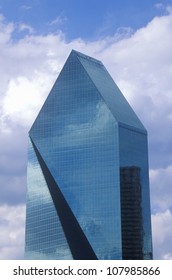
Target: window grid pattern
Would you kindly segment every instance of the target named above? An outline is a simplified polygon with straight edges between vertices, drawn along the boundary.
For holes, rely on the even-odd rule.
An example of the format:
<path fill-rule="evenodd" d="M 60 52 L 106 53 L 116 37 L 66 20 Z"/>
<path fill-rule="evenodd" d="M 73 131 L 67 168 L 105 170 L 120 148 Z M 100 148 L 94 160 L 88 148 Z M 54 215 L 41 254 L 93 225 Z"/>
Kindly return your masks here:
<path fill-rule="evenodd" d="M 59 78 L 47 100 L 39 116 L 30 133 L 34 142 L 45 161 L 70 207 L 97 256 L 100 259 L 121 259 L 121 236 L 120 205 L 119 200 L 120 196 L 118 163 L 119 159 L 116 149 L 118 145 L 118 128 L 113 116 L 93 83 L 81 64 L 78 60 L 71 58 L 65 66 Z"/>
<path fill-rule="evenodd" d="M 142 235 L 139 239 L 142 247 L 143 258 L 148 259 L 152 258 L 149 192 L 147 149 L 147 132 L 107 72 L 102 63 L 79 53 L 72 51 L 30 131 L 30 136 L 70 208 L 94 251 L 98 259 L 123 259 L 123 249 L 124 231 L 122 215 L 127 209 L 120 209 L 129 202 L 125 201 L 125 195 L 121 198 L 125 193 L 126 181 L 123 179 L 124 189 L 121 193 L 121 171 L 134 168 L 139 170 L 139 180 L 136 188 L 140 197 L 141 201 L 139 210 L 141 214 L 139 230 Z M 67 245 L 63 231 L 59 222 L 54 223 L 50 220 L 52 224 L 52 235 L 58 232 L 60 239 L 64 241 L 64 248 Z M 66 254 L 56 258 L 71 259 L 69 249 Z M 42 224 L 44 216 L 39 225 L 41 237 Z M 27 228 L 32 228 L 33 219 Z M 51 249 L 47 249 L 47 254 L 51 254 Z M 30 204 L 34 197 L 28 198 Z M 42 186 L 47 184 L 41 180 Z M 128 194 L 133 192 L 127 189 Z M 55 218 L 59 221 L 57 213 Z M 38 209 L 42 207 L 40 202 Z M 27 217 L 32 216 L 30 212 Z M 42 176 L 39 172 L 38 177 Z M 127 221 L 128 225 L 132 223 Z"/>
<path fill-rule="evenodd" d="M 73 259 L 68 245 L 62 228 L 59 220 L 54 206 L 47 186 L 32 145 L 31 141 L 29 141 L 28 160 L 28 180 L 27 203 L 26 224 L 25 259 Z"/>

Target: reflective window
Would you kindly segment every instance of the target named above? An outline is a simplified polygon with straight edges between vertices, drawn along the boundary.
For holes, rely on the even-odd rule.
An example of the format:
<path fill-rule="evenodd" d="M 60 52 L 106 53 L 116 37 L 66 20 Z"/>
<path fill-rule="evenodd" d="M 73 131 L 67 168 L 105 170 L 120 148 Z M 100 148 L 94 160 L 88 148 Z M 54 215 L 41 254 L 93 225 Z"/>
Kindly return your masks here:
<path fill-rule="evenodd" d="M 78 224 L 98 259 L 124 259 L 122 252 L 124 236 L 122 236 L 124 221 L 121 217 L 121 213 L 125 213 L 121 210 L 126 200 L 121 198 L 127 185 L 125 177 L 129 167 L 128 177 L 134 165 L 137 175 L 137 182 L 135 188 L 140 201 L 138 208 L 140 212 L 140 223 L 137 230 L 140 234 L 138 240 L 140 248 L 143 254 L 143 258 L 151 252 L 151 238 L 149 192 L 146 131 L 143 126 L 105 69 L 101 62 L 72 51 L 58 78 L 29 133 L 31 139 L 38 150 L 68 205 L 77 220 Z M 31 241 L 26 243 L 26 251 L 32 252 L 32 235 L 35 231 L 34 227 L 39 225 L 42 229 L 37 232 L 40 237 L 39 249 L 34 249 L 37 253 L 45 244 L 47 258 L 70 259 L 72 254 L 68 248 L 70 244 L 66 240 L 62 225 L 54 208 L 53 203 L 40 167 L 32 148 L 30 148 L 32 152 L 30 163 L 36 167 L 29 167 L 30 172 L 37 170 L 36 175 L 28 174 L 28 203 L 26 233 L 26 242 L 29 236 Z M 30 196 L 36 189 L 39 193 L 43 188 L 49 200 L 49 205 L 53 214 L 53 222 L 49 220 L 46 226 L 47 214 L 44 210 L 45 218 L 37 224 L 36 220 L 39 220 L 39 214 L 33 219 L 32 207 L 34 195 Z M 64 255 L 60 254 L 58 250 L 51 255 L 51 245 L 54 241 L 58 248 L 64 248 Z M 37 214 L 44 205 L 35 198 L 35 207 Z M 49 236 L 49 227 L 55 235 L 55 241 Z M 41 238 L 43 228 L 47 226 L 47 233 Z M 29 223 L 29 219 L 36 222 L 32 228 Z M 69 230 L 71 235 L 74 234 L 71 226 Z M 49 239 L 50 245 L 46 245 Z"/>
<path fill-rule="evenodd" d="M 26 222 L 26 226 L 25 259 L 72 259 L 72 256 L 64 234 L 54 206 L 48 189 L 37 159 L 31 142 L 29 140 L 28 161 L 28 182 L 27 203 Z"/>

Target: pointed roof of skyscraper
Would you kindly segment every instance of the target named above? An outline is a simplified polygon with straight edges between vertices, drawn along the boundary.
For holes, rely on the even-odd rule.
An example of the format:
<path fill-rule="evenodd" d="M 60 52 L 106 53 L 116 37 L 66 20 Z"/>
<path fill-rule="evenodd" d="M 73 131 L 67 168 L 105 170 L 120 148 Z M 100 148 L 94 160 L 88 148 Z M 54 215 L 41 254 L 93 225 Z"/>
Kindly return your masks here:
<path fill-rule="evenodd" d="M 139 130 L 144 132 L 142 133 L 147 133 L 143 125 L 131 107 L 110 75 L 107 70 L 104 66 L 101 61 L 95 59 L 72 49 L 71 56 L 76 56 L 79 60 L 88 74 L 90 78 L 96 87 L 103 98 L 118 124 L 122 126 L 129 126 Z"/>

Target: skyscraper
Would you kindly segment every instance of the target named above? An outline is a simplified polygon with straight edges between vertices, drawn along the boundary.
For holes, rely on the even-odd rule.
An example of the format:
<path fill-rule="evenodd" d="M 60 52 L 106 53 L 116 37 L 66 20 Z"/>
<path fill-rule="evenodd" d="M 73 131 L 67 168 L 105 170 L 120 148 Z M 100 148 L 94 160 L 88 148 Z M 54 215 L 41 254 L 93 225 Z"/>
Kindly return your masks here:
<path fill-rule="evenodd" d="M 101 62 L 73 50 L 67 60 L 49 95 L 35 121 L 29 133 L 28 175 L 25 258 L 32 259 L 152 259 L 152 245 L 149 190 L 148 165 L 147 133 L 144 127 Z"/>

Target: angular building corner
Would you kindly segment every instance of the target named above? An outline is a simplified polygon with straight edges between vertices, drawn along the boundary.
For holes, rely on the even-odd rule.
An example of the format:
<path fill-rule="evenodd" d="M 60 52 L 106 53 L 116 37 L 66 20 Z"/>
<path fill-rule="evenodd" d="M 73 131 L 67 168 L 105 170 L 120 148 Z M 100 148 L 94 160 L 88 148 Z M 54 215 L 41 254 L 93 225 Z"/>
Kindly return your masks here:
<path fill-rule="evenodd" d="M 152 246 L 148 162 L 147 132 L 144 127 L 101 62 L 73 50 L 67 60 L 49 95 L 29 132 L 28 177 L 26 226 L 25 259 L 73 259 L 84 260 L 98 259 L 102 260 L 115 259 L 152 259 Z"/>

